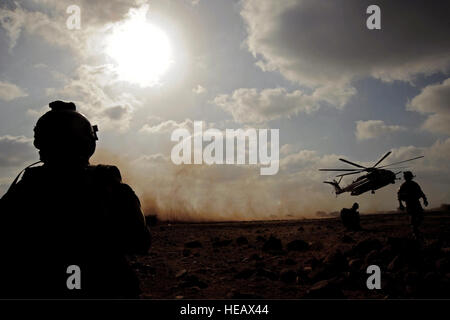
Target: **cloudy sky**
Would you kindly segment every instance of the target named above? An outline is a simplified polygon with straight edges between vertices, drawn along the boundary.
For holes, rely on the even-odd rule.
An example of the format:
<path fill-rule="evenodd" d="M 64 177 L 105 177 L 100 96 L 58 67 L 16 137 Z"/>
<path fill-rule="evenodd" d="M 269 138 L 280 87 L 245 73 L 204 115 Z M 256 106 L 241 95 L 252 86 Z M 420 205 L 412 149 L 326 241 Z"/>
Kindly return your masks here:
<path fill-rule="evenodd" d="M 2 0 L 0 9 L 0 195 L 22 168 L 39 159 L 32 145 L 33 127 L 38 117 L 48 110 L 48 102 L 58 99 L 75 102 L 79 110 L 100 127 L 98 149 L 94 162 L 117 164 L 143 201 L 147 213 L 156 212 L 166 217 L 205 219 L 252 219 L 314 216 L 317 211 L 335 211 L 358 200 L 363 212 L 395 209 L 398 184 L 357 198 L 346 195 L 335 197 L 330 187 L 321 182 L 332 175 L 316 170 L 322 167 L 347 167 L 337 159 L 343 157 L 369 166 L 390 149 L 393 153 L 385 162 L 390 163 L 421 155 L 426 158 L 410 163 L 432 206 L 450 202 L 450 23 L 450 3 L 446 1 L 376 1 L 381 10 L 381 30 L 368 30 L 366 9 L 373 1 L 264 0 L 114 0 L 104 1 L 82 0 Z M 276 176 L 261 176 L 255 166 L 212 165 L 172 165 L 170 133 L 177 128 L 192 128 L 193 121 L 202 121 L 210 128 L 271 128 L 280 130 L 280 170 Z M 68 28 L 67 21 L 74 11 L 66 11 L 74 4 L 80 8 L 80 28 Z M 342 184 L 352 181 L 347 177 Z"/>

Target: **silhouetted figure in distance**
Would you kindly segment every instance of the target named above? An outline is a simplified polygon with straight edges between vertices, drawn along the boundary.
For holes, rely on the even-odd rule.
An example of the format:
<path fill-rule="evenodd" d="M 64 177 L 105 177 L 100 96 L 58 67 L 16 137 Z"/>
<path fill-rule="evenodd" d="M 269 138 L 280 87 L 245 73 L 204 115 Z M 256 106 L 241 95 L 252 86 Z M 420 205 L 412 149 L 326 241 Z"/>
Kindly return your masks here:
<path fill-rule="evenodd" d="M 403 211 L 405 210 L 405 206 L 403 204 L 404 201 L 406 205 L 406 211 L 409 217 L 410 223 L 412 229 L 413 237 L 417 239 L 421 237 L 419 227 L 423 220 L 423 213 L 424 211 L 421 205 L 420 201 L 421 197 L 425 206 L 428 206 L 428 202 L 426 197 L 421 188 L 416 182 L 411 180 L 415 177 L 410 171 L 405 171 L 403 175 L 405 182 L 401 186 L 398 192 L 399 209 Z"/>
<path fill-rule="evenodd" d="M 350 231 L 356 231 L 361 230 L 360 223 L 360 218 L 358 210 L 359 206 L 359 204 L 355 202 L 351 208 L 343 208 L 340 213 L 341 219 L 344 226 L 345 227 Z"/>
<path fill-rule="evenodd" d="M 19 181 L 15 180 L 0 202 L 0 297 L 5 298 L 137 298 L 140 293 L 138 278 L 129 265 L 126 254 L 146 254 L 150 246 L 150 234 L 146 226 L 139 200 L 129 185 L 122 183 L 119 169 L 114 166 L 103 165 L 91 166 L 88 161 L 95 151 L 97 137 L 96 130 L 84 116 L 76 111 L 75 104 L 56 101 L 49 104 L 51 110 L 39 119 L 34 130 L 34 145 L 39 151 L 42 166 L 28 167 Z M 78 266 L 81 271 L 81 289 L 69 289 L 66 282 L 70 275 L 66 269 L 72 265 Z"/>

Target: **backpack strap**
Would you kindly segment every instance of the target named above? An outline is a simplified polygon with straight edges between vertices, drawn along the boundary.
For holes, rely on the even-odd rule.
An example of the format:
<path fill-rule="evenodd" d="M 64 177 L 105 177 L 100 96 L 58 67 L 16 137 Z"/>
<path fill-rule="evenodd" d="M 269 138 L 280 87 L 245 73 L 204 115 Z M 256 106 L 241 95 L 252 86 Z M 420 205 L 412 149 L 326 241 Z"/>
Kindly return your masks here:
<path fill-rule="evenodd" d="M 21 171 L 20 172 L 14 180 L 10 186 L 5 194 L 5 195 L 13 191 L 15 188 L 19 180 L 19 179 L 23 172 L 24 172 L 28 169 L 37 164 L 41 163 L 43 161 L 38 161 L 34 163 L 33 163 L 25 168 Z"/>

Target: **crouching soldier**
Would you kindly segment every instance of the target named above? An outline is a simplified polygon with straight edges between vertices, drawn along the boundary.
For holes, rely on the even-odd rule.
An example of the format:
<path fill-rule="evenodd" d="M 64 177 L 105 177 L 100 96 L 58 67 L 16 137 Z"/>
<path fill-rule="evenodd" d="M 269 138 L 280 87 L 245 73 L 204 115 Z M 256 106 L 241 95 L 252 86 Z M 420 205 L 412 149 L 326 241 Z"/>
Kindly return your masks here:
<path fill-rule="evenodd" d="M 103 165 L 91 166 L 88 161 L 95 151 L 97 137 L 96 130 L 84 116 L 76 111 L 75 104 L 57 101 L 50 103 L 50 110 L 39 119 L 34 129 L 34 146 L 38 149 L 42 166 L 27 167 L 20 181 L 18 176 L 0 202 L 0 291 L 1 298 L 137 298 L 140 293 L 139 280 L 127 262 L 127 254 L 146 254 L 150 246 L 150 234 L 146 226 L 139 200 L 129 185 L 122 183 L 120 171 L 117 167 Z"/>
<path fill-rule="evenodd" d="M 341 219 L 344 226 L 345 227 L 350 231 L 356 231 L 361 230 L 360 223 L 360 218 L 358 210 L 359 206 L 358 203 L 355 202 L 351 208 L 343 208 L 340 213 Z"/>

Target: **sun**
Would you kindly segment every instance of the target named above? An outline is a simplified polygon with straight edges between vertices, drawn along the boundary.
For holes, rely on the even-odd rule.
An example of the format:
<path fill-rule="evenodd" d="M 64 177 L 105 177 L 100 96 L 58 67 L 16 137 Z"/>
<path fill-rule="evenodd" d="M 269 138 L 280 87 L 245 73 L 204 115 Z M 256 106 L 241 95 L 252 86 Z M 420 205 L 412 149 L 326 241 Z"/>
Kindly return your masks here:
<path fill-rule="evenodd" d="M 172 62 L 172 48 L 168 37 L 161 29 L 147 21 L 146 16 L 146 10 L 139 10 L 130 15 L 126 21 L 114 27 L 111 36 L 107 39 L 106 54 L 114 60 L 119 79 L 125 81 L 145 87 L 152 86 L 158 84 L 161 78 L 168 70 Z"/>

